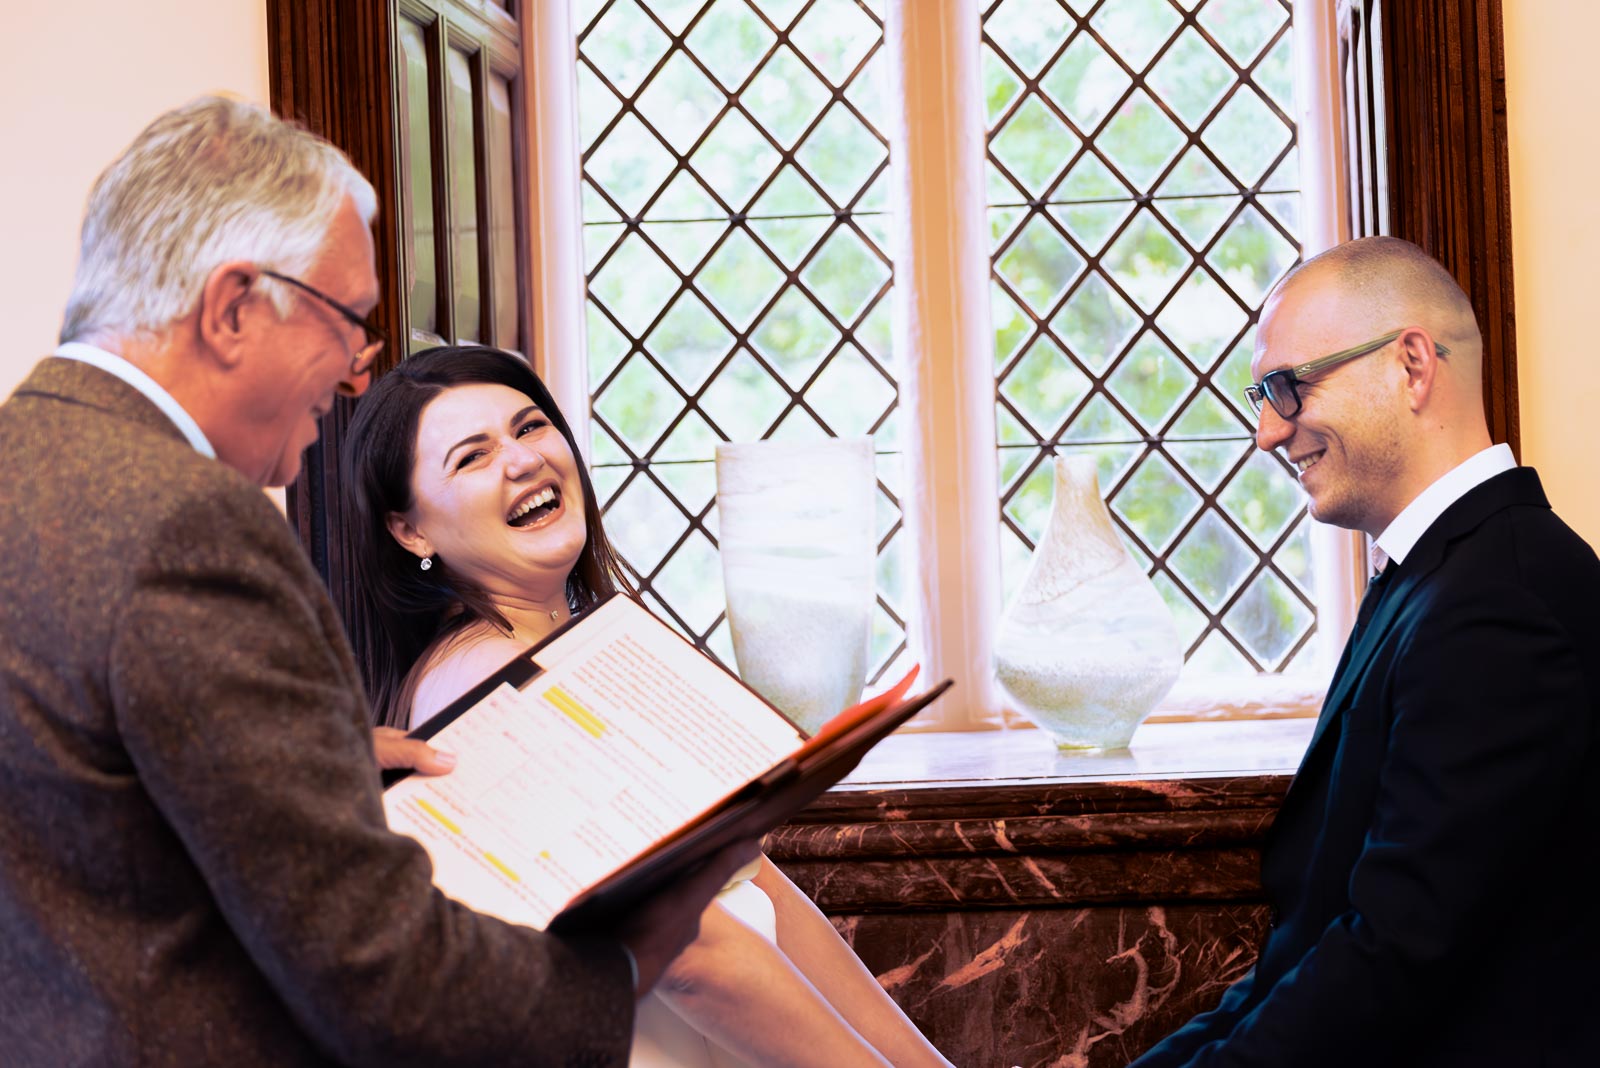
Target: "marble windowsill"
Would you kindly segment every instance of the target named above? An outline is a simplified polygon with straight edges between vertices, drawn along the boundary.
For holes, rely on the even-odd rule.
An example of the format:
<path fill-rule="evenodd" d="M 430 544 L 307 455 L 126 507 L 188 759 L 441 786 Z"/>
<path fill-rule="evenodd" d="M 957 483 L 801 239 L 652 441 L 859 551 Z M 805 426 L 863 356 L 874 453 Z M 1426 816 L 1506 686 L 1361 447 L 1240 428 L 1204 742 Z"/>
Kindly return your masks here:
<path fill-rule="evenodd" d="M 866 756 L 858 768 L 835 788 L 835 792 L 993 785 L 999 783 L 1065 784 L 1254 776 L 1293 775 L 1308 744 L 1316 720 L 1308 718 L 1247 721 L 1152 723 L 1141 725 L 1128 749 L 1092 751 L 1057 750 L 1046 733 L 1035 729 L 949 733 L 902 734 L 889 737 Z"/>

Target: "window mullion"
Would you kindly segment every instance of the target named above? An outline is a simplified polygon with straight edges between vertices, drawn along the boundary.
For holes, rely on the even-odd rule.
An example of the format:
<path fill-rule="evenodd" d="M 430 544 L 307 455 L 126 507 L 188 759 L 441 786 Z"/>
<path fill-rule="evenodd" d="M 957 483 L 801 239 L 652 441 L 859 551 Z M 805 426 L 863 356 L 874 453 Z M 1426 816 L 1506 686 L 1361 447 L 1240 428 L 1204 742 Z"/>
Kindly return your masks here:
<path fill-rule="evenodd" d="M 1298 133 L 1300 155 L 1302 219 L 1300 224 L 1302 257 L 1307 259 L 1349 238 L 1348 214 L 1344 209 L 1348 190 L 1340 104 L 1341 84 L 1337 0 L 1295 0 L 1293 21 Z M 1318 658 L 1330 674 L 1353 624 L 1364 578 L 1364 538 L 1361 534 L 1314 522 L 1310 531 L 1312 553 L 1316 563 L 1314 583 L 1318 612 Z"/>
<path fill-rule="evenodd" d="M 894 194 L 895 283 L 892 293 L 896 344 L 901 362 L 900 403 L 908 428 L 907 491 L 902 503 L 916 558 L 912 642 L 931 681 L 950 675 L 957 686 L 934 710 L 938 730 L 987 728 L 1002 722 L 992 677 L 992 649 L 1000 596 L 995 419 L 984 181 L 985 138 L 981 100 L 979 13 L 976 0 L 925 3 L 920 0 L 891 0 L 886 11 L 886 44 L 893 111 L 888 132 Z"/>
<path fill-rule="evenodd" d="M 523 4 L 521 22 L 526 94 L 527 182 L 529 281 L 532 297 L 532 322 L 525 327 L 529 357 L 563 413 L 587 460 L 591 443 L 590 420 L 591 404 L 587 369 L 585 279 L 580 182 L 580 146 L 577 113 L 577 57 L 569 3 Z"/>

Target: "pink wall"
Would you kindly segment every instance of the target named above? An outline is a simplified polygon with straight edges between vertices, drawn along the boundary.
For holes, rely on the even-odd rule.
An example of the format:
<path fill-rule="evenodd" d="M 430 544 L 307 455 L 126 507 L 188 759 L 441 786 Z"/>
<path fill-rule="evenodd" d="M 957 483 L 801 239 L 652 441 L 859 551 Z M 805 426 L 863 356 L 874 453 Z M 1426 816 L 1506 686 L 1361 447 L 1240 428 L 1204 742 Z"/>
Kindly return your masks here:
<path fill-rule="evenodd" d="M 0 206 L 0 318 L 8 334 L 0 355 L 0 397 L 7 393 L 54 344 L 74 266 L 83 203 L 94 178 L 143 126 L 162 111 L 203 93 L 221 90 L 264 102 L 268 95 L 265 0 L 83 0 L 68 2 L 8 3 L 5 31 L 0 37 Z"/>
<path fill-rule="evenodd" d="M 1600 71 L 1592 48 L 1600 36 L 1600 6 L 1588 0 L 1509 0 L 1504 5 L 1518 371 L 1523 461 L 1538 468 L 1554 507 L 1591 545 L 1600 547 L 1600 381 L 1600 329 L 1595 316 L 1600 250 L 1600 139 L 1595 138 L 1592 105 L 1600 95 Z"/>

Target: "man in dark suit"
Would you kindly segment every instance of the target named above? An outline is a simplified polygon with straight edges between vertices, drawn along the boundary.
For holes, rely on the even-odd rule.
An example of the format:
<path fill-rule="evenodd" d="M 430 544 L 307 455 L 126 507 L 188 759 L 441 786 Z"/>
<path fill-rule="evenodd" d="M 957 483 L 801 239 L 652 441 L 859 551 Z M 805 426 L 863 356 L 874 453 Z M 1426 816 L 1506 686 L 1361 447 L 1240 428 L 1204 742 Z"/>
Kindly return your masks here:
<path fill-rule="evenodd" d="M 1316 519 L 1370 535 L 1384 567 L 1363 603 L 1310 744 L 1263 851 L 1263 880 L 1273 919 L 1254 972 L 1226 992 L 1217 1010 L 1201 1015 L 1135 1062 L 1141 1068 L 1176 1066 L 1593 1066 L 1600 1054 L 1591 1015 L 1600 924 L 1587 871 L 1600 829 L 1600 566 L 1592 550 L 1552 513 L 1534 471 L 1517 467 L 1506 445 L 1491 446 L 1481 405 L 1481 337 L 1467 299 L 1447 272 L 1413 245 L 1393 238 L 1366 238 L 1336 248 L 1298 267 L 1269 297 L 1258 332 L 1249 401 L 1259 410 L 1258 447 L 1281 450 L 1296 468 Z"/>
<path fill-rule="evenodd" d="M 0 411 L 0 844 L 0 1060 L 8 1065 L 625 1064 L 635 1001 L 694 934 L 701 909 L 752 848 L 737 850 L 659 897 L 615 933 L 560 939 L 472 913 L 435 892 L 421 847 L 386 830 L 359 675 L 315 572 L 260 486 L 290 482 L 336 392 L 360 393 L 376 346 L 362 322 L 379 297 L 369 227 L 375 207 L 371 187 L 332 146 L 249 105 L 209 98 L 159 118 L 97 182 L 86 213 L 80 262 L 57 355 L 41 362 Z"/>

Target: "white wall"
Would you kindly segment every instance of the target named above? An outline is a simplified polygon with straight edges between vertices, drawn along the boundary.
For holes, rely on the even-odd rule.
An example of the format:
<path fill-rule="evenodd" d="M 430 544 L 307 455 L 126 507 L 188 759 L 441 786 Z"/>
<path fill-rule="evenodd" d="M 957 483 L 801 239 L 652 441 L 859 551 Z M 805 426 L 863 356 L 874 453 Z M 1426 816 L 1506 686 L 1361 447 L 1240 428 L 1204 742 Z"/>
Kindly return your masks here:
<path fill-rule="evenodd" d="M 74 266 L 83 205 L 94 178 L 156 114 L 204 93 L 221 90 L 265 102 L 269 94 L 264 0 L 36 0 L 6 5 L 5 33 L 0 34 L 0 249 L 0 322 L 5 323 L 6 339 L 0 350 L 0 397 L 10 392 L 37 359 L 53 348 Z"/>
<path fill-rule="evenodd" d="M 1592 110 L 1600 95 L 1600 67 L 1593 48 L 1600 39 L 1600 5 L 1590 0 L 1508 0 L 1504 3 L 1510 178 L 1522 460 L 1538 468 L 1554 508 L 1592 545 L 1600 547 L 1600 323 L 1595 313 L 1600 267 L 1600 147 Z"/>

